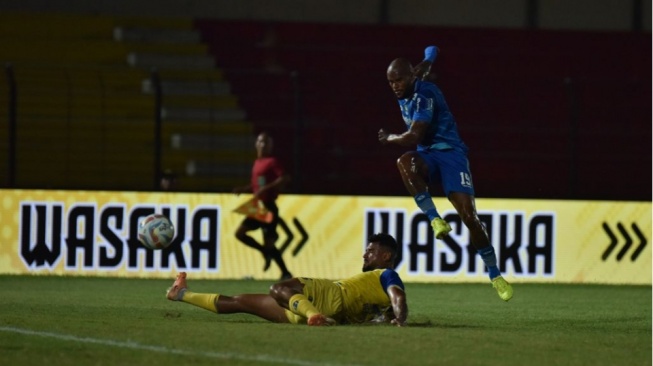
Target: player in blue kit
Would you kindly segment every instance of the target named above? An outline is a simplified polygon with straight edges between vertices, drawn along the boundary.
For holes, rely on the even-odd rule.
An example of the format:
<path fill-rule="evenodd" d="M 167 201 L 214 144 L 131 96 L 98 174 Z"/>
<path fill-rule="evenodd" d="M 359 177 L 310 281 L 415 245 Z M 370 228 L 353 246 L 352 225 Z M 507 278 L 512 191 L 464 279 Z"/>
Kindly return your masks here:
<path fill-rule="evenodd" d="M 489 277 L 500 298 L 508 302 L 513 296 L 512 286 L 502 277 L 497 265 L 496 255 L 484 226 L 477 215 L 471 174 L 467 157 L 468 148 L 459 136 L 455 119 L 448 106 L 441 91 L 434 83 L 422 80 L 428 73 L 438 51 L 437 47 L 431 45 L 425 49 L 425 59 L 414 68 L 408 60 L 401 58 L 393 60 L 387 70 L 387 79 L 392 90 L 398 100 L 402 116 L 406 126 L 406 131 L 400 134 L 391 134 L 382 129 L 378 133 L 378 139 L 383 144 L 395 144 L 408 147 L 417 146 L 416 150 L 404 153 L 396 162 L 406 188 L 414 198 L 417 205 L 429 218 L 436 238 L 441 239 L 449 234 L 451 227 L 438 213 L 428 189 L 429 184 L 440 183 L 446 196 L 452 204 L 470 232 L 471 241 L 489 270 Z"/>
<path fill-rule="evenodd" d="M 307 324 L 311 326 L 319 326 L 343 324 L 376 323 L 388 322 L 396 326 L 406 326 L 408 311 L 403 282 L 394 268 L 398 250 L 398 245 L 392 236 L 380 233 L 370 236 L 363 258 L 363 272 L 346 279 L 336 281 L 325 279 L 302 277 L 285 280 L 272 285 L 268 294 L 245 294 L 230 296 L 214 293 L 197 293 L 189 291 L 185 272 L 180 273 L 166 295 L 169 300 L 185 302 L 219 314 L 248 313 L 276 323 Z"/>

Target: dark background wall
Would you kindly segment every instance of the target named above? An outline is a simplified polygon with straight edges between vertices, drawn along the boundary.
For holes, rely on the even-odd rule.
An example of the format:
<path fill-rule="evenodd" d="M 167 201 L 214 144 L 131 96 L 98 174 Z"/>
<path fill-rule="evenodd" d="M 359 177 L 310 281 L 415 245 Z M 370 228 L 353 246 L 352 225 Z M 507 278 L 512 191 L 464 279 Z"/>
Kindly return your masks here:
<path fill-rule="evenodd" d="M 419 62 L 424 45 L 437 44 L 442 50 L 433 70 L 459 123 L 461 135 L 471 148 L 470 157 L 477 193 L 480 197 L 651 200 L 651 3 L 642 1 L 534 1 L 335 1 L 326 3 L 311 1 L 158 1 L 154 7 L 151 1 L 26 1 L 0 4 L 3 11 L 160 16 L 166 18 L 191 17 L 216 64 L 225 75 L 253 127 L 252 132 L 269 129 L 277 138 L 277 152 L 286 160 L 294 178 L 293 193 L 400 195 L 405 194 L 394 163 L 404 149 L 381 147 L 376 140 L 376 131 L 383 127 L 399 133 L 404 129 L 397 106 L 384 78 L 388 62 L 399 55 Z"/>
<path fill-rule="evenodd" d="M 461 134 L 470 147 L 470 159 L 479 196 L 503 197 L 645 199 L 650 196 L 650 51 L 650 36 L 645 34 L 560 31 L 477 29 L 329 24 L 234 22 L 203 19 L 197 22 L 218 60 L 227 71 L 245 106 L 260 129 L 270 130 L 293 141 L 298 129 L 293 120 L 293 80 L 284 73 L 255 76 L 240 71 L 244 69 L 264 69 L 272 51 L 279 69 L 297 71 L 302 101 L 301 122 L 301 155 L 294 154 L 292 145 L 280 146 L 289 161 L 299 158 L 300 190 L 339 194 L 401 194 L 404 190 L 393 163 L 404 149 L 382 147 L 376 141 L 376 133 L 381 127 L 398 132 L 405 130 L 398 108 L 385 80 L 385 69 L 393 58 L 401 56 L 420 61 L 424 45 L 434 43 L 442 49 L 434 68 L 437 79 L 459 123 Z M 279 43 L 271 50 L 256 45 L 273 28 Z M 643 172 L 640 178 L 625 182 L 622 172 Z"/>
<path fill-rule="evenodd" d="M 64 12 L 86 14 L 107 14 L 120 15 L 184 17 L 205 17 L 215 19 L 306 22 L 317 23 L 338 23 L 375 24 L 381 23 L 411 25 L 499 28 L 523 28 L 616 31 L 635 30 L 651 31 L 651 2 L 639 0 L 462 0 L 332 0 L 327 2 L 319 0 L 169 0 L 99 0 L 95 1 L 75 0 L 23 0 L 19 1 L 5 1 L 0 4 L 0 10 L 9 11 Z"/>

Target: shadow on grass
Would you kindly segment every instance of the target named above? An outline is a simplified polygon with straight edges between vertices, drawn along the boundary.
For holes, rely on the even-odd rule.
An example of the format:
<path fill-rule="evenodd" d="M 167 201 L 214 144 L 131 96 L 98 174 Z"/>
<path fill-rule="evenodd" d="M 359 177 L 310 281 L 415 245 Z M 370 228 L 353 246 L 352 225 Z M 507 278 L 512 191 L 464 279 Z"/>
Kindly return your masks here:
<path fill-rule="evenodd" d="M 461 324 L 441 323 L 433 322 L 430 320 L 425 320 L 427 321 L 410 322 L 408 326 L 415 327 L 437 328 L 450 329 L 478 329 L 483 328 L 483 326 L 471 324 Z"/>
<path fill-rule="evenodd" d="M 434 322 L 429 319 L 417 319 L 408 323 L 407 327 L 422 328 L 460 329 L 481 329 L 483 326 L 472 324 L 460 324 L 442 323 Z M 254 317 L 236 317 L 232 318 L 213 319 L 219 323 L 242 324 L 259 324 L 264 323 L 271 324 L 292 325 L 287 323 L 274 323 Z M 370 323 L 350 324 L 344 324 L 338 326 L 357 327 L 374 327 L 395 326 L 389 323 L 380 323 L 368 322 Z M 182 317 L 182 313 L 169 311 L 164 314 L 165 318 L 173 319 Z"/>
<path fill-rule="evenodd" d="M 455 329 L 476 329 L 483 328 L 482 326 L 469 324 L 461 324 L 439 323 L 433 322 L 429 319 L 424 320 L 420 319 L 415 321 L 409 321 L 407 326 L 417 328 L 432 328 Z M 381 323 L 383 324 L 375 323 L 365 323 L 361 324 L 351 325 L 354 326 L 395 326 L 388 323 Z"/>

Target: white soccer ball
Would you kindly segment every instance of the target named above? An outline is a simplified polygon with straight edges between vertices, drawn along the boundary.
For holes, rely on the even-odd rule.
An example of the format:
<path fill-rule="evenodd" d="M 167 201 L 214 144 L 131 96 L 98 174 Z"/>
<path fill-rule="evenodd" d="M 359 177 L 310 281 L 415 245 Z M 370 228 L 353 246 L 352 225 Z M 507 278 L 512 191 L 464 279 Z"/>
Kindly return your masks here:
<path fill-rule="evenodd" d="M 174 227 L 171 222 L 166 216 L 159 214 L 151 214 L 143 219 L 139 224 L 138 231 L 138 240 L 147 248 L 155 250 L 166 248 L 171 244 L 174 236 Z"/>

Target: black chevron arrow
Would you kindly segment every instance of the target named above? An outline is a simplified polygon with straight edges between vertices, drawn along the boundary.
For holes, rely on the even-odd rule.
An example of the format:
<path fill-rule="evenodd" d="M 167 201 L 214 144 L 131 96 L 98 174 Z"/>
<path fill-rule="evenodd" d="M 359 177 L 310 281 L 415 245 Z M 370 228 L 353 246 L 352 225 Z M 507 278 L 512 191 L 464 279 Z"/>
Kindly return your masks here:
<path fill-rule="evenodd" d="M 623 246 L 618 252 L 616 257 L 617 261 L 621 261 L 633 245 L 633 239 L 626 229 L 626 227 L 619 221 L 616 226 L 620 234 L 626 240 Z M 618 239 L 614 232 L 610 228 L 607 223 L 603 222 L 602 227 L 610 239 L 610 243 L 603 253 L 602 256 L 602 260 L 605 261 L 618 245 Z M 635 261 L 647 245 L 647 240 L 646 238 L 636 224 L 637 223 L 632 223 L 631 228 L 639 240 L 639 244 L 631 255 L 631 261 Z"/>
<path fill-rule="evenodd" d="M 308 240 L 310 238 L 297 218 L 293 218 L 293 222 L 302 236 L 302 238 L 293 251 L 293 256 L 296 256 Z"/>
<path fill-rule="evenodd" d="M 286 235 L 286 239 L 282 245 L 279 249 L 281 253 L 285 253 L 284 252 L 289 246 L 294 238 L 294 236 L 283 219 L 280 216 L 277 221 L 285 233 Z"/>
<path fill-rule="evenodd" d="M 605 261 L 617 245 L 617 239 L 615 235 L 613 234 L 608 225 L 604 222 L 602 226 L 607 235 L 609 236 L 611 240 L 610 244 L 606 249 L 602 255 L 602 260 Z"/>
<path fill-rule="evenodd" d="M 308 240 L 309 236 L 297 218 L 293 218 L 293 224 L 295 225 L 301 236 L 301 239 L 293 251 L 293 256 L 297 256 L 300 250 L 301 250 Z M 279 249 L 282 254 L 291 244 L 294 238 L 294 236 L 290 229 L 284 220 L 280 216 L 278 223 L 286 235 L 286 239 Z"/>
<path fill-rule="evenodd" d="M 626 253 L 630 248 L 632 244 L 632 240 L 621 223 L 618 223 L 617 226 L 618 229 L 622 235 L 626 240 L 625 244 L 619 252 L 616 257 L 617 261 L 621 261 L 621 260 Z"/>
<path fill-rule="evenodd" d="M 631 255 L 631 261 L 635 261 L 640 254 L 646 246 L 647 245 L 647 241 L 646 239 L 635 223 L 633 223 L 631 227 L 639 239 L 640 240 L 640 244 Z"/>

